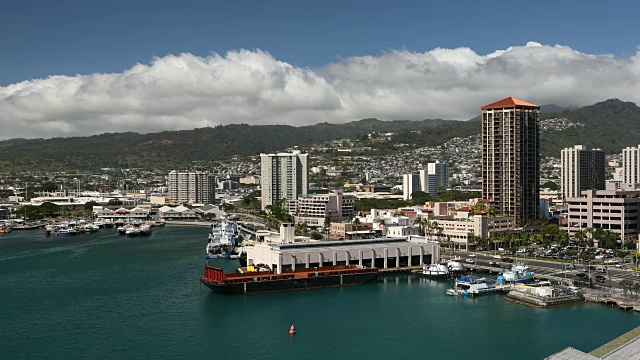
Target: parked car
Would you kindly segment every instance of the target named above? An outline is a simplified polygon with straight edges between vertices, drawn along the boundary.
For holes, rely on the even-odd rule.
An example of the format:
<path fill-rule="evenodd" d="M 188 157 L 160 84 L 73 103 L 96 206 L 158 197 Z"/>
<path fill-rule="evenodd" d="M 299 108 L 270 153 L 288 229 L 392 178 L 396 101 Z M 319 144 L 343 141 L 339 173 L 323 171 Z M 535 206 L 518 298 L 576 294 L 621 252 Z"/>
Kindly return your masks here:
<path fill-rule="evenodd" d="M 493 258 L 496 259 L 501 259 L 503 258 L 499 255 L 493 255 Z"/>
<path fill-rule="evenodd" d="M 498 266 L 498 262 L 494 261 L 490 261 L 489 264 L 491 266 Z"/>
<path fill-rule="evenodd" d="M 472 259 L 467 259 L 465 260 L 467 263 L 471 263 L 472 264 L 476 262 Z"/>
<path fill-rule="evenodd" d="M 575 275 L 577 278 L 581 279 L 585 279 L 585 280 L 589 278 L 589 276 L 587 274 L 583 273 L 579 273 Z"/>
<path fill-rule="evenodd" d="M 476 257 L 476 254 L 472 253 L 473 254 L 469 254 L 469 257 Z"/>
<path fill-rule="evenodd" d="M 606 279 L 606 277 L 602 275 L 596 275 L 594 279 L 595 279 L 595 281 L 600 283 L 604 283 Z"/>

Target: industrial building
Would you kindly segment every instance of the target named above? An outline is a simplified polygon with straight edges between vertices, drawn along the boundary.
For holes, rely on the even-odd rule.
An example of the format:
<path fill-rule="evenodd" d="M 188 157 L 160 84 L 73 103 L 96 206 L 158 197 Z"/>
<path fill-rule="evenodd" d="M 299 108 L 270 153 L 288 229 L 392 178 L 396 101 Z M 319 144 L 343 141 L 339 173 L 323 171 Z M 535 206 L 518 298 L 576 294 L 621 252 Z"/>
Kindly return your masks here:
<path fill-rule="evenodd" d="M 342 241 L 324 241 L 295 243 L 282 240 L 278 242 L 263 242 L 247 248 L 247 258 L 249 265 L 265 264 L 279 273 L 290 269 L 339 265 L 357 265 L 381 268 L 392 268 L 414 266 L 436 262 L 440 260 L 440 244 L 433 241 L 428 241 L 423 237 L 410 237 L 405 238 L 390 238 Z"/>

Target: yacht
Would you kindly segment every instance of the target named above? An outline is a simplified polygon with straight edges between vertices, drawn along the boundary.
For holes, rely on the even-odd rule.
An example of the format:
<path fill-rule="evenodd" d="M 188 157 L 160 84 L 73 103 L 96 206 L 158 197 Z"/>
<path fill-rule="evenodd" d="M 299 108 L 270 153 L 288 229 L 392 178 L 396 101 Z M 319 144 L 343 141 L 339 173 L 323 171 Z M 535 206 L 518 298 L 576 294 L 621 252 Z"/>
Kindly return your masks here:
<path fill-rule="evenodd" d="M 423 265 L 423 270 L 422 274 L 429 277 L 445 277 L 449 274 L 449 270 L 446 264 L 431 264 L 429 265 Z"/>
<path fill-rule="evenodd" d="M 468 296 L 475 296 L 480 295 L 486 293 L 497 291 L 495 284 L 487 283 L 485 278 L 474 279 L 470 276 L 462 276 L 456 280 L 454 286 L 446 291 L 446 295 L 457 296 L 461 295 Z"/>

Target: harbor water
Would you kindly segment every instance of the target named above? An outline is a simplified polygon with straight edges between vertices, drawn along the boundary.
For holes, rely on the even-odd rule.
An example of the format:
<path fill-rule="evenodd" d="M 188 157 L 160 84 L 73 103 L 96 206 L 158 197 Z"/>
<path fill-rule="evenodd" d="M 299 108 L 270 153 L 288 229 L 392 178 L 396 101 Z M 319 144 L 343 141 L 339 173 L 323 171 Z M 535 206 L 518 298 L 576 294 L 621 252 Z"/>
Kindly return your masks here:
<path fill-rule="evenodd" d="M 123 359 L 299 359 L 356 358 L 379 359 L 401 358 L 456 359 L 471 356 L 475 359 L 540 359 L 571 346 L 587 352 L 640 325 L 640 315 L 596 304 L 581 303 L 546 309 L 531 308 L 505 301 L 502 295 L 494 294 L 476 298 L 451 297 L 444 294 L 451 281 L 425 279 L 407 275 L 382 276 L 381 282 L 351 287 L 318 289 L 243 296 L 214 295 L 198 283 L 205 264 L 204 253 L 208 229 L 204 227 L 172 227 L 156 228 L 150 237 L 130 238 L 117 235 L 115 229 L 102 229 L 97 233 L 64 238 L 45 238 L 43 230 L 17 231 L 0 236 L 0 353 L 3 359 Z M 233 260 L 216 260 L 216 265 L 232 271 L 238 264 Z M 287 331 L 294 324 L 298 334 L 291 336 Z"/>

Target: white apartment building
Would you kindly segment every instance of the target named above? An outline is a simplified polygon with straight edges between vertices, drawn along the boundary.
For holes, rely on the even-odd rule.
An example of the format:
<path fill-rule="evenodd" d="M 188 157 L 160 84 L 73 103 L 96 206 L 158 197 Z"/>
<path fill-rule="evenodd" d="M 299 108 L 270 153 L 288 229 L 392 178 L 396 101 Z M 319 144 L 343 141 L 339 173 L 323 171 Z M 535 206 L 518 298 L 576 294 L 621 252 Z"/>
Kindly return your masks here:
<path fill-rule="evenodd" d="M 171 171 L 168 175 L 169 201 L 191 203 L 202 203 L 206 204 L 214 202 L 215 197 L 216 177 L 205 172 L 187 172 Z"/>
<path fill-rule="evenodd" d="M 622 182 L 630 184 L 636 184 L 640 183 L 640 145 L 636 147 L 628 147 L 622 150 L 622 159 L 623 177 Z"/>
<path fill-rule="evenodd" d="M 286 206 L 290 212 L 294 212 L 298 197 L 299 196 L 308 192 L 308 154 L 303 154 L 299 151 L 294 151 L 291 153 L 261 154 L 261 206 L 263 211 L 268 206 L 274 204 L 283 199 L 287 200 Z"/>
<path fill-rule="evenodd" d="M 623 243 L 630 236 L 635 236 L 638 232 L 640 208 L 640 184 L 622 184 L 622 190 L 615 190 L 616 184 L 607 184 L 607 190 L 584 190 L 580 197 L 567 198 L 567 230 L 571 236 L 580 230 L 600 228 L 618 233 Z"/>
<path fill-rule="evenodd" d="M 601 190 L 605 188 L 605 154 L 603 150 L 599 149 L 588 150 L 582 145 L 576 145 L 571 148 L 566 148 L 561 151 L 561 191 L 564 198 L 575 197 L 579 197 L 582 191 L 592 189 L 597 190 Z"/>
<path fill-rule="evenodd" d="M 418 173 L 413 173 L 409 174 L 403 174 L 403 200 L 407 200 L 411 199 L 411 194 L 417 191 L 421 191 L 420 181 L 420 177 Z"/>
<path fill-rule="evenodd" d="M 354 216 L 355 203 L 356 197 L 349 194 L 344 194 L 340 189 L 337 192 L 328 194 L 306 194 L 298 196 L 298 201 L 295 219 L 295 223 L 303 223 L 309 226 L 324 226 L 325 218 L 329 217 L 331 222 L 341 222 L 349 219 Z"/>

